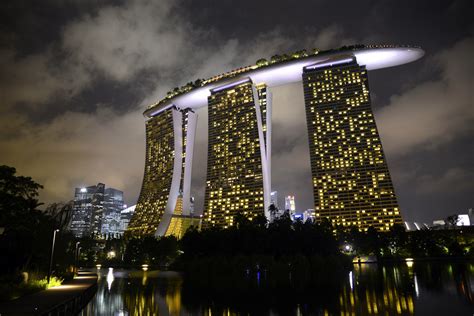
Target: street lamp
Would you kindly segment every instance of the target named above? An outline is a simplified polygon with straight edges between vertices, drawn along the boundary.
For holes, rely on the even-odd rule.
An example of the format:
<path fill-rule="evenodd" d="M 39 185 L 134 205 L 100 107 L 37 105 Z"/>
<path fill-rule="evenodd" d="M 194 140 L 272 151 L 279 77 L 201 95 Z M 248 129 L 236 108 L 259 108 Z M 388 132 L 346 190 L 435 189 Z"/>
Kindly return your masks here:
<path fill-rule="evenodd" d="M 78 256 L 79 256 L 78 252 L 80 241 L 76 242 L 75 250 L 74 265 L 74 272 L 76 275 L 77 271 L 77 266 Z"/>
<path fill-rule="evenodd" d="M 59 232 L 59 229 L 55 229 L 53 233 L 53 237 L 51 250 L 50 259 L 50 263 L 47 278 L 47 284 L 49 285 L 51 274 L 52 267 L 53 263 L 54 249 L 55 245 L 55 241 L 57 232 Z"/>

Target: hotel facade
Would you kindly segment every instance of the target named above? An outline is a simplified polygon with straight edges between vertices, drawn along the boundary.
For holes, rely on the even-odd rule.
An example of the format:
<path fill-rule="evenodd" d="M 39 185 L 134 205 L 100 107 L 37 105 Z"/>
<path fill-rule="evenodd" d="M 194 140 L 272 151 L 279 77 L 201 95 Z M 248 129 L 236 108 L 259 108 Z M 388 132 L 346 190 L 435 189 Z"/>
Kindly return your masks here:
<path fill-rule="evenodd" d="M 146 110 L 146 157 L 143 184 L 135 212 L 129 224 L 127 234 L 134 237 L 174 235 L 180 238 L 189 226 L 198 226 L 227 228 L 234 225 L 235 216 L 240 213 L 250 220 L 261 214 L 270 220 L 271 187 L 272 87 L 300 81 L 304 92 L 316 220 L 328 219 L 335 225 L 366 230 L 371 226 L 383 231 L 403 222 L 371 108 L 367 71 L 404 64 L 421 58 L 424 53 L 420 48 L 396 46 L 365 46 L 359 45 L 322 52 L 299 51 L 291 55 L 273 56 L 270 61 L 260 60 L 255 64 L 204 80 L 199 80 L 173 90 L 163 99 Z M 206 105 L 208 109 L 208 137 L 207 168 L 203 214 L 193 214 L 191 208 L 191 177 L 197 118 L 195 110 Z"/>

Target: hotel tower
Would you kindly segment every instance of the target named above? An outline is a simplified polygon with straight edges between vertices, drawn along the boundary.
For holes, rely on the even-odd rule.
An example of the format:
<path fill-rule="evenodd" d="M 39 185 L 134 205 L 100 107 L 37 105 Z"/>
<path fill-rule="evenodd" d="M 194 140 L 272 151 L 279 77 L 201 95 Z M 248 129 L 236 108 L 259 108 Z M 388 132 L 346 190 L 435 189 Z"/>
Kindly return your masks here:
<path fill-rule="evenodd" d="M 199 226 L 227 228 L 233 226 L 237 214 L 241 214 L 251 220 L 262 214 L 270 221 L 271 188 L 272 100 L 270 90 L 274 87 L 290 83 L 300 83 L 304 92 L 316 221 L 326 219 L 341 227 L 365 230 L 372 226 L 381 231 L 389 230 L 393 225 L 403 223 L 371 107 L 367 71 L 396 66 L 415 61 L 423 56 L 423 50 L 417 47 L 389 45 L 355 45 L 327 51 L 312 50 L 310 54 L 304 50 L 292 54 L 274 55 L 270 60 L 260 59 L 254 64 L 206 79 L 200 79 L 169 91 L 166 97 L 146 109 L 146 158 L 143 182 L 135 213 L 129 224 L 126 235 L 134 237 L 174 235 L 180 238 L 190 225 Z M 191 177 L 197 118 L 195 111 L 203 107 L 208 107 L 208 137 L 207 170 L 202 214 L 192 214 Z"/>
<path fill-rule="evenodd" d="M 234 218 L 239 212 L 252 221 L 257 215 L 267 215 L 270 198 L 269 160 L 270 154 L 270 143 L 268 139 L 271 131 L 270 123 L 271 103 L 268 98 L 269 94 L 265 85 L 254 85 L 250 78 L 221 86 L 211 90 L 211 94 L 208 99 L 208 114 L 209 118 L 208 135 L 208 157 L 206 187 L 204 205 L 204 223 L 205 227 L 218 226 L 226 228 L 233 225 Z"/>
<path fill-rule="evenodd" d="M 345 227 L 355 227 L 366 230 L 372 225 L 379 230 L 388 230 L 395 224 L 403 224 L 391 179 L 372 111 L 371 106 L 366 66 L 358 65 L 355 56 L 339 56 L 338 58 L 313 64 L 303 69 L 303 82 L 308 133 L 316 219 L 329 218 L 333 224 Z"/>
<path fill-rule="evenodd" d="M 183 226 L 175 223 L 177 221 L 187 220 L 190 216 L 191 200 L 190 190 L 193 149 L 197 115 L 190 109 L 182 109 L 172 106 L 149 119 L 146 123 L 146 154 L 144 178 L 140 195 L 134 214 L 128 226 L 127 235 L 137 237 L 149 235 L 160 236 L 170 234 L 169 228 L 174 229 Z M 179 237 L 183 232 L 175 232 Z"/>

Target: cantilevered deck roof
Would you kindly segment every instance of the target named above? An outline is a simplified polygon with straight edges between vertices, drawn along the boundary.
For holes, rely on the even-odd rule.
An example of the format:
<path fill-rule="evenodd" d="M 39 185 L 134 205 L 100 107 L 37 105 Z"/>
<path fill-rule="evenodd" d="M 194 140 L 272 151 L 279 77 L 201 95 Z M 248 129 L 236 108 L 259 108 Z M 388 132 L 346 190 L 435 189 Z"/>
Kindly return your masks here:
<path fill-rule="evenodd" d="M 401 65 L 412 62 L 420 58 L 424 55 L 424 51 L 420 47 L 392 46 L 383 45 L 385 46 L 365 46 L 362 48 L 353 48 L 334 50 L 292 59 L 271 64 L 264 66 L 250 66 L 205 80 L 202 86 L 194 87 L 188 91 L 172 97 L 168 97 L 148 107 L 144 114 L 147 117 L 152 117 L 174 105 L 180 108 L 187 108 L 196 109 L 207 105 L 207 100 L 211 90 L 228 83 L 249 78 L 255 83 L 265 83 L 267 86 L 272 87 L 302 81 L 302 76 L 303 68 L 318 63 L 327 62 L 348 56 L 354 56 L 359 65 L 365 65 L 368 70 L 373 70 Z"/>

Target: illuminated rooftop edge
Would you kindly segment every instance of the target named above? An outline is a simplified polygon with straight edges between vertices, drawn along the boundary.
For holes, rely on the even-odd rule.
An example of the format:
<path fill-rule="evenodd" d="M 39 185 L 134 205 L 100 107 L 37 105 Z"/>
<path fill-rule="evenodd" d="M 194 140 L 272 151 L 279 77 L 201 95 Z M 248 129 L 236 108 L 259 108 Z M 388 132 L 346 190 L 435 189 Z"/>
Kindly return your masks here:
<path fill-rule="evenodd" d="M 374 46 L 354 46 L 351 48 L 343 48 L 299 57 L 291 56 L 292 59 L 261 66 L 254 65 L 237 69 L 224 74 L 215 76 L 209 79 L 200 81 L 201 86 L 193 87 L 189 87 L 188 91 L 179 93 L 172 97 L 168 96 L 157 103 L 150 105 L 143 114 L 147 117 L 152 117 L 174 105 L 183 109 L 187 108 L 196 109 L 202 107 L 207 106 L 207 99 L 213 89 L 217 89 L 221 86 L 230 84 L 237 81 L 249 78 L 256 84 L 263 83 L 270 87 L 278 86 L 301 81 L 302 77 L 303 68 L 319 63 L 326 63 L 331 64 L 331 61 L 345 57 L 351 56 L 355 57 L 358 64 L 366 66 L 367 70 L 373 70 L 397 66 L 412 62 L 419 59 L 424 55 L 424 51 L 418 47 L 384 45 L 380 46 L 372 45 Z"/>

